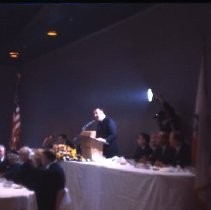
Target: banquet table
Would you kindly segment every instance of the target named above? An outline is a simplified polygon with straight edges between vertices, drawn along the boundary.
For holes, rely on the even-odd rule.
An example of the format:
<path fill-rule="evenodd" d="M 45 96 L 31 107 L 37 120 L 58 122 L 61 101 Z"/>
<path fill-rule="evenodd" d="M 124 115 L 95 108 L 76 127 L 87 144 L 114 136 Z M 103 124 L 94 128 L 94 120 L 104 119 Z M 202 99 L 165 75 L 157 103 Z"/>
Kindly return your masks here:
<path fill-rule="evenodd" d="M 136 165 L 127 163 L 125 164 L 113 163 L 110 159 L 103 162 L 77 162 L 71 161 L 67 162 L 63 161 L 61 163 L 66 175 L 66 183 L 71 195 L 73 210 L 194 210 L 195 208 L 193 188 L 194 179 L 194 175 L 190 170 L 173 168 L 164 168 L 160 170 L 150 167 L 146 168 Z"/>
<path fill-rule="evenodd" d="M 34 192 L 27 189 L 22 186 L 18 185 L 6 180 L 3 180 L 1 177 L 0 184 L 0 209 L 3 210 L 37 210 L 37 204 L 36 197 Z"/>

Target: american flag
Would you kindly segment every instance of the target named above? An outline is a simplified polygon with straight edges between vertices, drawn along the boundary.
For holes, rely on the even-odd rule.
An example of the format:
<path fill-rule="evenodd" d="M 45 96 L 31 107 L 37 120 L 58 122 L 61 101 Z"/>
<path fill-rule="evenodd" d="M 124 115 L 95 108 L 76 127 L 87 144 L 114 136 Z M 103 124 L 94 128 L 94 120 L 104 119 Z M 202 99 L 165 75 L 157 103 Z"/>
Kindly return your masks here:
<path fill-rule="evenodd" d="M 17 95 L 20 79 L 20 74 L 17 74 L 17 79 L 15 95 L 15 108 L 13 112 L 12 119 L 12 126 L 11 133 L 10 146 L 9 144 L 10 150 L 17 150 L 18 145 L 19 143 L 20 137 L 21 125 L 20 108 L 19 104 L 18 103 L 18 93 Z"/>
<path fill-rule="evenodd" d="M 12 120 L 12 131 L 11 136 L 10 149 L 13 150 L 17 150 L 17 145 L 18 147 L 20 137 L 21 125 L 20 113 L 20 109 L 19 105 L 16 105 L 15 109 L 13 113 Z"/>

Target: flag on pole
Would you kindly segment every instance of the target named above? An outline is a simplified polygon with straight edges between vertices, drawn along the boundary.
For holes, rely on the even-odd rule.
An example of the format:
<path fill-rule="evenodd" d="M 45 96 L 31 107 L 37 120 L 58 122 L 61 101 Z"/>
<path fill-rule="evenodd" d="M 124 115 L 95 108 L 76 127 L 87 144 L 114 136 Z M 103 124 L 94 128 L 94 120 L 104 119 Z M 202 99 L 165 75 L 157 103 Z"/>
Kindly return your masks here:
<path fill-rule="evenodd" d="M 21 128 L 20 113 L 20 109 L 19 105 L 16 105 L 12 118 L 12 131 L 11 138 L 10 149 L 13 150 L 17 150 L 18 144 L 19 144 L 20 134 Z"/>
<path fill-rule="evenodd" d="M 9 143 L 10 150 L 17 150 L 18 148 L 20 138 L 21 126 L 20 108 L 19 104 L 18 91 L 20 79 L 20 74 L 17 74 L 16 90 L 15 91 L 14 105 L 15 105 L 12 117 L 12 125 L 11 134 L 10 145 Z"/>
<path fill-rule="evenodd" d="M 196 170 L 195 183 L 195 187 L 198 204 L 198 210 L 207 210 L 208 202 L 209 198 L 208 197 L 208 189 L 210 185 L 210 179 L 209 174 L 210 162 L 209 157 L 210 153 L 209 149 L 210 149 L 209 129 L 208 98 L 208 94 L 206 68 L 205 63 L 206 65 L 205 58 L 206 54 L 205 53 L 205 46 L 203 49 L 201 63 L 201 67 L 199 75 L 198 86 L 197 90 L 195 110 L 195 114 L 197 125 L 195 125 L 195 131 L 194 129 L 196 141 L 196 160 L 195 164 Z"/>

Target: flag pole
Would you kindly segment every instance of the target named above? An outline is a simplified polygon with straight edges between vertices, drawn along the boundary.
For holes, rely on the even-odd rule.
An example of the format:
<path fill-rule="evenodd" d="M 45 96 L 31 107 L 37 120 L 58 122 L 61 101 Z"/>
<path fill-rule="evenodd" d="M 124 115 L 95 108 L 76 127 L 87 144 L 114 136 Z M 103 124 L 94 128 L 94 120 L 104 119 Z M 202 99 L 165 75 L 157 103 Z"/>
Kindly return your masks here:
<path fill-rule="evenodd" d="M 14 101 L 15 105 L 19 105 L 18 92 L 18 91 L 20 84 L 21 75 L 22 74 L 18 73 L 16 75 L 16 83 L 15 92 Z"/>

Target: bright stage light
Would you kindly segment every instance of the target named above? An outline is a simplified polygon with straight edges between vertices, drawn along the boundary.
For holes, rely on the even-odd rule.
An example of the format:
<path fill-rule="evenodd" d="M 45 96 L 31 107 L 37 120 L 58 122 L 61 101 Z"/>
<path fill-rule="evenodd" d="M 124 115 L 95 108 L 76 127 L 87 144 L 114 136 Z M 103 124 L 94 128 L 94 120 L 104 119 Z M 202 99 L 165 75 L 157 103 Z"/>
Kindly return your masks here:
<path fill-rule="evenodd" d="M 151 102 L 153 98 L 153 94 L 152 89 L 148 89 L 147 94 L 149 103 L 150 102 Z"/>

